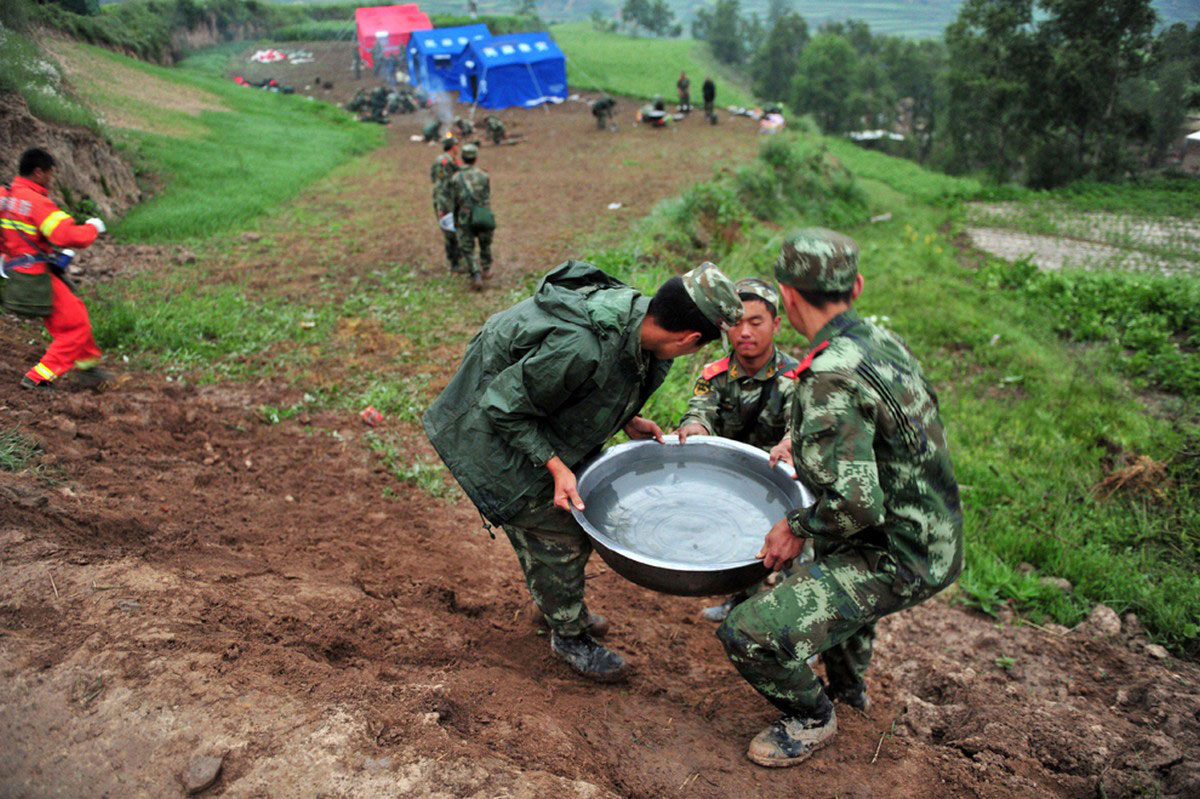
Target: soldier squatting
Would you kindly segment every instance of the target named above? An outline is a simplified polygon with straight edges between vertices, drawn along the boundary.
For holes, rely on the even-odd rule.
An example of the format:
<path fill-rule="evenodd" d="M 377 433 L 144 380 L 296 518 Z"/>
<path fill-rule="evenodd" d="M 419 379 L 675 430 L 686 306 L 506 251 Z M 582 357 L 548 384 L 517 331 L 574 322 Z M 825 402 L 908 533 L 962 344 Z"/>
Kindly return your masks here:
<path fill-rule="evenodd" d="M 727 331 L 734 349 L 731 355 L 704 368 L 679 429 L 680 437 L 724 433 L 782 455 L 788 450 L 798 477 L 815 494 L 815 505 L 792 509 L 766 533 L 760 555 L 769 571 L 792 566 L 810 540 L 815 554 L 754 595 L 733 597 L 717 633 L 732 664 L 782 715 L 751 740 L 746 756 L 763 767 L 789 766 L 802 762 L 837 733 L 835 702 L 862 710 L 869 706 L 866 678 L 877 620 L 930 598 L 955 580 L 962 566 L 962 515 L 936 395 L 904 341 L 858 316 L 851 306 L 863 289 L 856 243 L 832 230 L 805 229 L 788 237 L 774 266 L 778 289 L 758 279 L 735 284 L 710 263 L 666 282 L 651 299 L 584 262 L 568 261 L 544 277 L 533 296 L 491 317 L 472 341 L 456 375 L 423 417 L 426 433 L 450 470 L 487 521 L 503 527 L 519 559 L 529 590 L 551 630 L 550 649 L 579 674 L 604 683 L 622 679 L 629 668 L 623 657 L 595 640 L 584 596 L 584 569 L 592 546 L 568 509 L 583 509 L 574 474 L 618 430 L 634 439 L 663 438 L 659 425 L 638 415 L 649 396 L 661 385 L 675 357 L 692 354 Z M 775 350 L 772 341 L 781 313 L 812 345 L 799 362 Z M 825 665 L 824 683 L 807 662 L 814 655 Z"/>

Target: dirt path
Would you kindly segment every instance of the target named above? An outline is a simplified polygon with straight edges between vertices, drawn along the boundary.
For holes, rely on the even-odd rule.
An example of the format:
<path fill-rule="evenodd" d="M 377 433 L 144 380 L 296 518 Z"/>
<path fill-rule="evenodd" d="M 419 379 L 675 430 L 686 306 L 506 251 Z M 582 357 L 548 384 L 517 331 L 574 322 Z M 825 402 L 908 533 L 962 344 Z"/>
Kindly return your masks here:
<path fill-rule="evenodd" d="M 138 373 L 115 392 L 32 397 L 15 389 L 15 377 L 39 354 L 32 328 L 0 319 L 0 402 L 7 422 L 20 424 L 42 442 L 43 475 L 0 473 L 0 796 L 182 796 L 182 775 L 195 754 L 225 756 L 221 780 L 205 794 L 235 797 L 757 797 L 762 796 L 1123 797 L 1159 787 L 1165 796 L 1200 796 L 1200 669 L 1150 656 L 1134 622 L 1106 641 L 1097 625 L 1068 632 L 1008 626 L 937 601 L 884 621 L 870 687 L 876 703 L 869 715 L 841 712 L 837 742 L 802 768 L 767 772 L 744 761 L 745 744 L 774 714 L 730 669 L 710 626 L 698 619 L 705 601 L 662 596 L 637 588 L 592 561 L 589 602 L 614 622 L 609 641 L 636 665 L 628 684 L 600 687 L 581 681 L 550 655 L 546 639 L 531 625 L 520 571 L 508 544 L 488 538 L 467 503 L 436 500 L 390 478 L 362 445 L 362 427 L 353 414 L 319 413 L 267 426 L 252 409 L 292 401 L 298 389 L 270 382 L 197 388 Z M 748 129 L 689 122 L 674 131 L 627 130 L 617 136 L 594 133 L 582 104 L 506 115 L 528 138 L 520 146 L 484 149 L 480 164 L 492 173 L 499 219 L 497 286 L 481 297 L 463 293 L 459 327 L 471 328 L 590 237 L 611 235 L 720 161 L 744 158 L 756 145 Z M 262 269 L 258 290 L 302 294 L 398 262 L 434 277 L 443 269 L 429 202 L 428 166 L 435 153 L 396 126 L 389 145 L 332 181 L 323 181 L 263 227 L 262 238 L 199 254 L 210 275 Z M 439 319 L 431 319 L 429 342 L 416 341 L 413 370 L 441 361 L 433 389 L 458 355 L 438 346 Z M 395 359 L 387 346 L 362 357 Z"/>

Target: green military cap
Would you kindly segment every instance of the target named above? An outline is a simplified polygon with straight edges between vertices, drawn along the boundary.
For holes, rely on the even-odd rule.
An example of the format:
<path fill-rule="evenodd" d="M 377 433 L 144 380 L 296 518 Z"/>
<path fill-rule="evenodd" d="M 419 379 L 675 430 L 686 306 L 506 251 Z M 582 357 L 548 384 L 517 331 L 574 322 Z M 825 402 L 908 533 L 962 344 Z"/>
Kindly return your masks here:
<path fill-rule="evenodd" d="M 858 272 L 858 246 L 853 240 L 844 235 L 825 228 L 806 228 L 793 233 L 785 240 L 775 267 L 775 276 L 779 282 L 802 291 L 837 292 L 849 291 L 853 288 Z"/>
<path fill-rule="evenodd" d="M 705 317 L 720 329 L 725 330 L 739 322 L 743 314 L 743 304 L 732 281 L 727 277 L 711 262 L 706 262 L 684 274 L 682 280 L 689 296 Z"/>
<path fill-rule="evenodd" d="M 760 298 L 776 308 L 779 308 L 779 296 L 775 286 L 771 283 L 759 278 L 743 278 L 735 283 L 735 289 L 739 295 L 744 294 L 750 294 Z"/>
<path fill-rule="evenodd" d="M 463 146 L 461 152 L 464 159 L 475 159 L 478 155 L 479 151 L 479 147 L 474 143 L 470 143 Z"/>

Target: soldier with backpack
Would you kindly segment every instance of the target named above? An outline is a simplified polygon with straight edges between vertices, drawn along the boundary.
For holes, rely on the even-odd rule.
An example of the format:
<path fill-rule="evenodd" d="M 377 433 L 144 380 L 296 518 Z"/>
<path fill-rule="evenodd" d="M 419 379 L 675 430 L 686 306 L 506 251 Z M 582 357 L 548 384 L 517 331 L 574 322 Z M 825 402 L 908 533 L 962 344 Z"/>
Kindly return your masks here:
<path fill-rule="evenodd" d="M 496 223 L 490 207 L 490 181 L 487 173 L 475 165 L 480 148 L 474 143 L 463 146 L 461 153 L 463 166 L 450 180 L 460 254 L 469 270 L 472 290 L 482 292 L 484 280 L 492 277 L 492 261 L 491 244 Z M 479 257 L 475 255 L 476 241 L 479 247 Z"/>

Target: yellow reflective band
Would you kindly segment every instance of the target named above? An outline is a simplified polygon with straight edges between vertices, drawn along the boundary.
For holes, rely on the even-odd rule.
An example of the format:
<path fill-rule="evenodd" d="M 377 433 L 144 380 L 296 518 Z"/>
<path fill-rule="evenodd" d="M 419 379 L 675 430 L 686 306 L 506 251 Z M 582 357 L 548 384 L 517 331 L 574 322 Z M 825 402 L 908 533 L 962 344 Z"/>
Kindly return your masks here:
<path fill-rule="evenodd" d="M 12 219 L 5 218 L 0 220 L 0 229 L 4 229 L 17 230 L 32 235 L 37 234 L 37 228 L 31 225 Z"/>
<path fill-rule="evenodd" d="M 69 214 L 61 211 L 57 211 L 47 216 L 41 225 L 40 230 L 43 235 L 49 238 L 60 223 L 65 220 L 71 218 Z"/>
<path fill-rule="evenodd" d="M 45 380 L 50 381 L 54 380 L 56 376 L 52 371 L 39 362 L 34 368 L 34 371 Z"/>

